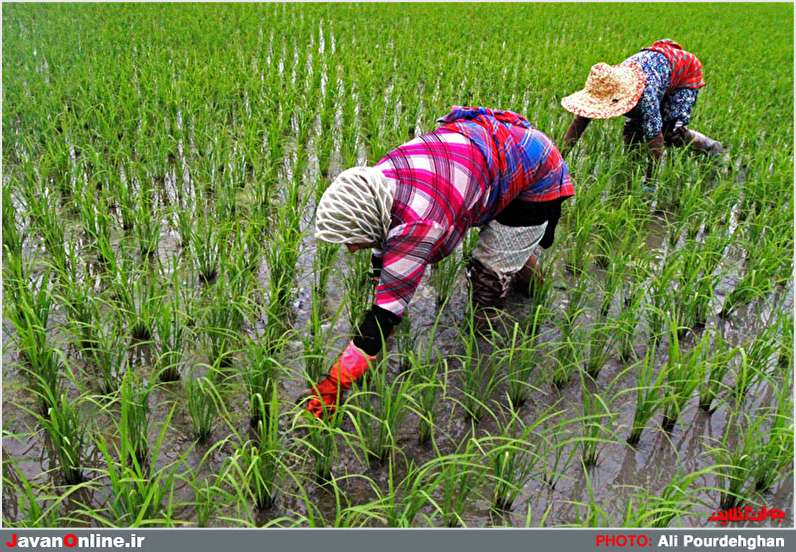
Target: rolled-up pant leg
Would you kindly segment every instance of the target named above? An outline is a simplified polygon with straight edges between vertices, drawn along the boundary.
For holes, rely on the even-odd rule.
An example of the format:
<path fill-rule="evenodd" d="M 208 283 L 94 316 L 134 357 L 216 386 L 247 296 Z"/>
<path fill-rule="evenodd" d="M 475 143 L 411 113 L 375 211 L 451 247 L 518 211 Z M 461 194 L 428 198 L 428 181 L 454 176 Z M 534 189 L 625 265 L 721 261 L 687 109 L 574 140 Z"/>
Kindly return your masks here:
<path fill-rule="evenodd" d="M 530 256 L 538 252 L 538 245 L 544 235 L 547 222 L 537 226 L 519 227 L 510 227 L 491 221 L 479 232 L 479 238 L 467 268 L 467 276 L 473 291 L 473 301 L 478 308 L 501 307 L 509 291 L 514 276 L 524 268 Z"/>

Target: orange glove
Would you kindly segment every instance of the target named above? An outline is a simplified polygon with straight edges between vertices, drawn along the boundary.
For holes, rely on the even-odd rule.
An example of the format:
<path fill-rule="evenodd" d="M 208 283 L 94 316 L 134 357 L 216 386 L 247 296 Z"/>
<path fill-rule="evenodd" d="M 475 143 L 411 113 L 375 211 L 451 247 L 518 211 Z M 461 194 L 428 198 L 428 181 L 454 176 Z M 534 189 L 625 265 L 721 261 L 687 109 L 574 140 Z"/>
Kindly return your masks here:
<path fill-rule="evenodd" d="M 342 396 L 342 391 L 350 388 L 353 382 L 361 378 L 371 362 L 377 358 L 367 354 L 350 341 L 341 355 L 331 368 L 329 375 L 317 384 L 316 388 L 309 391 L 313 396 L 307 404 L 307 410 L 320 419 L 325 410 L 329 416 L 333 414 L 337 405 L 338 396 Z"/>

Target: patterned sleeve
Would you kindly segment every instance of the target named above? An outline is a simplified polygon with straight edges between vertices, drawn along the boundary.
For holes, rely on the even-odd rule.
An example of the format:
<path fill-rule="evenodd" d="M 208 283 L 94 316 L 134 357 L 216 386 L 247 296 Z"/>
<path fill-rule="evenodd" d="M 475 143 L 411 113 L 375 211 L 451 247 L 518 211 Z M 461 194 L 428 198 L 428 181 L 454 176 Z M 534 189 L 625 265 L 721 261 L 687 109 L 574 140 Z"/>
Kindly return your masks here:
<path fill-rule="evenodd" d="M 671 93 L 668 97 L 664 99 L 663 118 L 666 122 L 674 121 L 678 121 L 685 125 L 689 123 L 693 107 L 695 105 L 699 91 L 699 89 L 685 88 L 678 88 Z"/>
<path fill-rule="evenodd" d="M 414 294 L 422 278 L 435 247 L 444 234 L 444 229 L 439 223 L 428 221 L 420 221 L 400 225 L 392 229 L 389 234 L 383 249 L 384 252 L 380 279 L 375 291 L 375 305 L 391 312 L 400 318 Z"/>
<path fill-rule="evenodd" d="M 641 115 L 641 124 L 644 136 L 647 141 L 651 140 L 661 133 L 663 125 L 661 114 L 660 102 L 652 86 L 647 86 L 638 103 L 638 107 Z"/>

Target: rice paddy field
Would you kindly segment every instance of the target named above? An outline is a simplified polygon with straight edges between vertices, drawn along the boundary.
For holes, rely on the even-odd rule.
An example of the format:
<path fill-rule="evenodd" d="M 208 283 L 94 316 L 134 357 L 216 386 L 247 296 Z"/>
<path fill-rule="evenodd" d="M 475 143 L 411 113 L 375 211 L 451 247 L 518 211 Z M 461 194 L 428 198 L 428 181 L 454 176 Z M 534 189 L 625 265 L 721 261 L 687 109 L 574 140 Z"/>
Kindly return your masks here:
<path fill-rule="evenodd" d="M 640 4 L 572 5 L 9 5 L 3 6 L 3 405 L 3 523 L 7 526 L 396 526 L 551 526 L 702 527 L 715 510 L 743 506 L 779 508 L 793 521 L 793 5 Z M 300 405 L 307 386 L 325 373 L 370 303 L 369 254 L 314 242 L 313 208 L 332 177 L 351 165 L 375 163 L 391 148 L 433 128 L 453 104 L 514 109 L 559 143 L 572 117 L 559 106 L 560 98 L 582 87 L 592 63 L 616 63 L 663 36 L 673 38 L 701 57 L 707 80 L 690 126 L 722 141 L 731 151 L 724 162 L 670 149 L 652 190 L 642 184 L 646 158 L 621 144 L 621 118 L 595 122 L 567 157 L 578 194 L 566 203 L 554 246 L 542 256 L 545 279 L 528 297 L 512 294 L 503 317 L 487 332 L 475 326 L 462 266 L 478 235 L 474 228 L 458 252 L 430 270 L 384 354 L 331 420 L 315 421 Z"/>

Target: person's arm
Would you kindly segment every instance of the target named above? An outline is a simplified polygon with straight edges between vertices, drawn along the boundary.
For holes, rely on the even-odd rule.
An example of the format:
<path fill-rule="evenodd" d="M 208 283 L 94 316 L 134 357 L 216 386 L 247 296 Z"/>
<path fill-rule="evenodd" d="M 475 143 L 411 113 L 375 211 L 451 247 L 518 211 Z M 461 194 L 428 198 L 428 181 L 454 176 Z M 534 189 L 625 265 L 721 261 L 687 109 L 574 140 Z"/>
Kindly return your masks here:
<path fill-rule="evenodd" d="M 588 126 L 591 121 L 591 119 L 578 115 L 572 122 L 565 135 L 563 141 L 563 150 L 566 151 L 572 148 L 578 141 Z"/>

